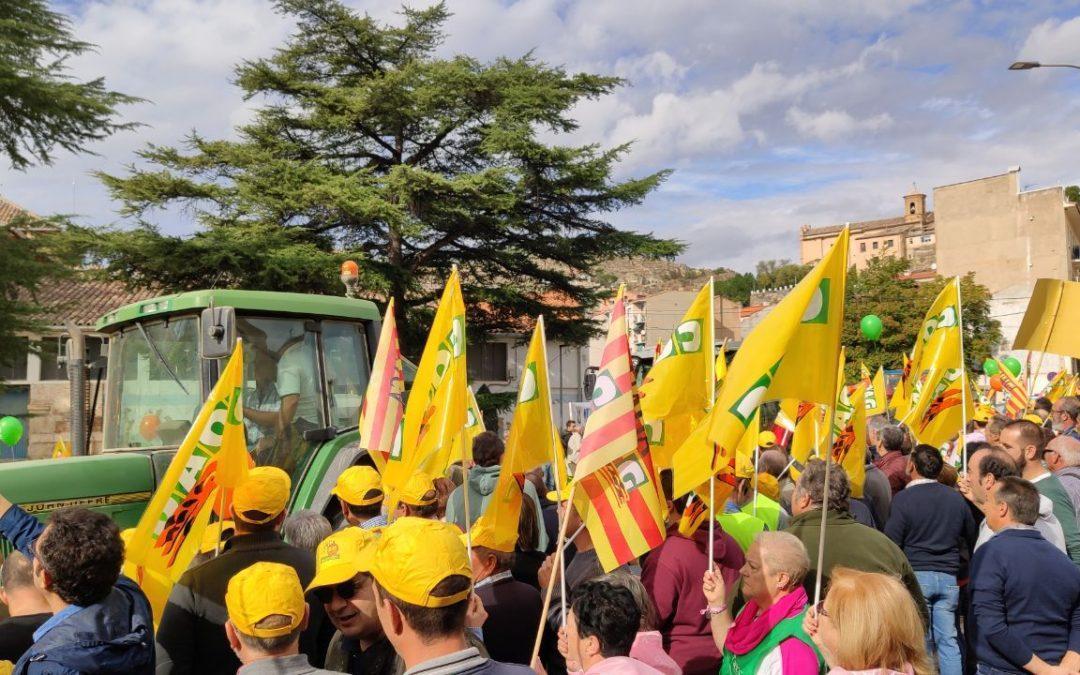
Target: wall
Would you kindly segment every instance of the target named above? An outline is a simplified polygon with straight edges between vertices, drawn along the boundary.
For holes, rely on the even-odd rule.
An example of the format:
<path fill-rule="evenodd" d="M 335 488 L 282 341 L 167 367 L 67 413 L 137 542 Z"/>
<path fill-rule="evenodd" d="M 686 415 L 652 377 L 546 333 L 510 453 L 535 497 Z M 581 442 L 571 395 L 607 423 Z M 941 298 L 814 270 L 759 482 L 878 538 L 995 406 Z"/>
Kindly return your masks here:
<path fill-rule="evenodd" d="M 976 279 L 993 293 L 1012 286 L 1033 284 L 1035 279 L 1043 277 L 1068 279 L 1070 275 L 1069 251 L 1072 240 L 1063 208 L 1064 196 L 1061 186 L 1020 193 L 1018 169 L 1005 174 L 933 189 L 936 218 L 936 260 L 938 273 L 946 277 L 974 271 Z"/>

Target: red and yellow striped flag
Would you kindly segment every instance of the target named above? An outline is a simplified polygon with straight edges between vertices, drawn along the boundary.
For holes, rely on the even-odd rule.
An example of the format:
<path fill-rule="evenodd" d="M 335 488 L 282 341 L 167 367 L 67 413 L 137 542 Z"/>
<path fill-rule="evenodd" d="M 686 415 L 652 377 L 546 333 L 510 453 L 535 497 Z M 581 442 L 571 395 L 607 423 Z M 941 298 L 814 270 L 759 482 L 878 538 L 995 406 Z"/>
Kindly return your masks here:
<path fill-rule="evenodd" d="M 663 500 L 652 462 L 635 389 L 630 357 L 623 288 L 620 288 L 610 319 L 608 333 L 592 398 L 595 409 L 586 424 L 574 480 L 577 485 L 577 504 L 579 513 L 586 513 L 585 522 L 604 571 L 610 571 L 634 559 L 662 543 L 665 537 Z"/>
<path fill-rule="evenodd" d="M 1015 418 L 1022 416 L 1028 407 L 1029 400 L 1027 389 L 1022 378 L 1013 375 L 1001 361 L 997 361 L 999 368 L 999 374 L 1002 384 L 1002 390 L 1006 398 L 1005 411 L 1008 416 Z"/>
<path fill-rule="evenodd" d="M 402 358 L 394 311 L 394 302 L 391 298 L 386 310 L 372 372 L 362 406 L 359 421 L 360 448 L 366 450 L 382 474 L 388 458 L 393 454 L 400 455 L 401 425 L 404 409 L 404 379 Z"/>

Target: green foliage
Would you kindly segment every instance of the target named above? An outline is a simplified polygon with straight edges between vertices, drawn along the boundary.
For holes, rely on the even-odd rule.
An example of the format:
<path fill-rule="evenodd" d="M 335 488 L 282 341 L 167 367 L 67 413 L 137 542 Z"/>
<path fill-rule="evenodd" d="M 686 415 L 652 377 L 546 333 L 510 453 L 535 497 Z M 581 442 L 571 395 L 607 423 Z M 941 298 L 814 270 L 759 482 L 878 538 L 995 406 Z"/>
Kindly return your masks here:
<path fill-rule="evenodd" d="M 60 219 L 42 220 L 23 215 L 0 227 L 0 289 L 0 365 L 9 366 L 26 358 L 28 348 L 37 349 L 36 345 L 29 345 L 24 335 L 42 330 L 34 315 L 41 310 L 43 302 L 39 295 L 42 286 L 50 280 L 66 276 L 75 266 L 79 258 L 61 232 L 62 223 Z M 27 235 L 33 229 L 32 236 Z"/>
<path fill-rule="evenodd" d="M 1080 186 L 1074 185 L 1065 187 L 1064 191 L 1066 200 L 1075 203 L 1080 204 Z"/>
<path fill-rule="evenodd" d="M 486 429 L 493 431 L 497 429 L 499 415 L 509 411 L 514 407 L 517 397 L 516 391 L 493 393 L 486 384 L 480 386 L 475 392 L 477 405 L 481 412 Z"/>
<path fill-rule="evenodd" d="M 759 261 L 756 266 L 755 284 L 757 289 L 779 288 L 796 284 L 812 269 L 813 265 L 803 265 L 795 264 L 785 258 L 781 260 L 771 260 Z"/>
<path fill-rule="evenodd" d="M 133 128 L 134 124 L 117 122 L 116 106 L 140 100 L 106 89 L 103 78 L 82 82 L 73 81 L 67 73 L 66 59 L 92 49 L 93 45 L 74 39 L 67 16 L 50 10 L 47 0 L 3 0 L 0 4 L 0 142 L 0 152 L 7 155 L 13 167 L 22 169 L 35 162 L 49 164 L 57 147 L 70 152 L 86 152 L 85 145 L 119 130 Z"/>
<path fill-rule="evenodd" d="M 278 0 L 276 7 L 297 22 L 297 32 L 270 58 L 241 63 L 236 78 L 246 97 L 264 100 L 252 123 L 237 128 L 237 141 L 210 140 L 193 133 L 181 148 L 149 146 L 139 154 L 150 168 L 130 168 L 125 176 L 100 175 L 125 215 L 138 220 L 137 229 L 81 233 L 107 274 L 133 284 L 160 283 L 176 289 L 210 285 L 340 293 L 331 262 L 348 255 L 360 263 L 364 293 L 378 299 L 395 298 L 406 351 L 415 354 L 429 309 L 452 265 L 460 266 L 472 334 L 520 331 L 520 317 L 545 313 L 550 338 L 582 343 L 598 331 L 588 312 L 609 290 L 592 284 L 588 274 L 612 257 L 671 257 L 682 250 L 682 244 L 612 227 L 604 218 L 614 211 L 639 204 L 668 174 L 664 172 L 618 181 L 611 176 L 629 146 L 559 145 L 547 140 L 578 128 L 570 113 L 579 102 L 604 96 L 623 83 L 618 78 L 564 71 L 527 55 L 482 63 L 467 56 L 435 57 L 449 13 L 442 3 L 423 10 L 404 8 L 400 26 L 384 26 L 334 0 Z M 147 223 L 147 215 L 162 208 L 191 214 L 202 227 L 193 237 L 165 237 Z"/>
<path fill-rule="evenodd" d="M 880 367 L 901 369 L 904 353 L 910 353 L 925 314 L 942 288 L 953 280 L 940 278 L 921 284 L 900 277 L 909 269 L 909 260 L 890 257 L 871 258 L 867 269 L 860 272 L 853 268 L 849 271 L 842 341 L 847 350 L 846 378 L 851 383 L 859 378 L 859 362 L 864 362 L 873 374 Z M 980 362 L 1001 340 L 1000 324 L 990 316 L 989 306 L 990 292 L 969 274 L 961 279 L 961 292 L 963 308 L 965 360 L 969 372 L 978 372 Z M 862 338 L 859 323 L 866 314 L 876 314 L 882 319 L 883 331 L 880 340 L 871 343 Z"/>
<path fill-rule="evenodd" d="M 715 283 L 715 290 L 716 294 L 738 302 L 744 306 L 749 305 L 751 292 L 756 289 L 756 284 L 754 275 L 749 273 L 741 273 L 722 280 Z"/>

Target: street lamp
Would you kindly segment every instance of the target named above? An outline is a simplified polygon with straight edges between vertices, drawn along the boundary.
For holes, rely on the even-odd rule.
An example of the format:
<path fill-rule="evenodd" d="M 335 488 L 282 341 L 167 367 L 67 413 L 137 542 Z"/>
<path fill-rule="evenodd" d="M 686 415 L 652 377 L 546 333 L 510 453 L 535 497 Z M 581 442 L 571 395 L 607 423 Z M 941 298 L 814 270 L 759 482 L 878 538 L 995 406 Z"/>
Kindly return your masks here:
<path fill-rule="evenodd" d="M 1018 61 L 1013 63 L 1009 66 L 1009 70 L 1029 70 L 1037 68 L 1069 68 L 1080 69 L 1080 65 L 1066 64 L 1043 64 L 1038 62 L 1028 61 Z"/>

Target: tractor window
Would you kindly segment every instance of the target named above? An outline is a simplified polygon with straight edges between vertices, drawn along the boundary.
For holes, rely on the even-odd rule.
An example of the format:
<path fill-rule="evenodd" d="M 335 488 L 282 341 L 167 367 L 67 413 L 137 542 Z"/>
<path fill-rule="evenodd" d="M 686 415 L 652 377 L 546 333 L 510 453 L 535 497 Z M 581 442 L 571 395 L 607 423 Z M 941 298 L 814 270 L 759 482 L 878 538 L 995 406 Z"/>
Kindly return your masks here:
<path fill-rule="evenodd" d="M 238 332 L 243 341 L 245 369 L 244 411 L 249 451 L 258 465 L 274 465 L 284 470 L 297 480 L 305 466 L 314 446 L 303 438 L 303 432 L 326 427 L 317 358 L 316 333 L 303 319 L 260 318 L 245 316 L 237 318 Z"/>
<path fill-rule="evenodd" d="M 322 334 L 326 380 L 329 393 L 329 404 L 332 426 L 342 429 L 357 425 L 362 401 L 369 375 L 369 359 L 366 337 L 362 324 L 330 321 L 324 321 Z"/>
<path fill-rule="evenodd" d="M 175 446 L 181 442 L 203 402 L 198 353 L 198 330 L 196 317 L 179 317 L 166 322 L 147 323 L 127 328 L 110 340 L 109 371 L 104 448 L 126 448 Z"/>

